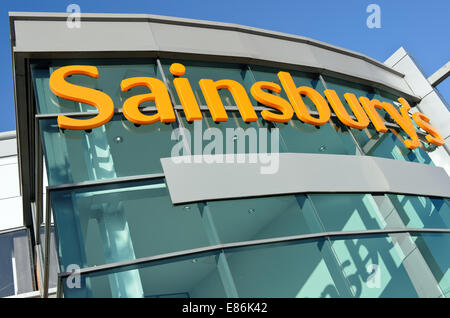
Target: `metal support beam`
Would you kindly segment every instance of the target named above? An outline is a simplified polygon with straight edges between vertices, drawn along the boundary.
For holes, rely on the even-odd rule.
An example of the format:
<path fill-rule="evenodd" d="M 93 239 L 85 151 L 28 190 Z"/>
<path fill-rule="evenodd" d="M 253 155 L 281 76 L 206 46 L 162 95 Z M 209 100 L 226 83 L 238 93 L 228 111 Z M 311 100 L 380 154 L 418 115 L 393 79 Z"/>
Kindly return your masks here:
<path fill-rule="evenodd" d="M 431 85 L 431 86 L 435 87 L 438 85 L 447 78 L 450 74 L 450 61 L 443 66 L 439 69 L 427 79 Z"/>
<path fill-rule="evenodd" d="M 35 238 L 36 244 L 40 244 L 40 225 L 42 224 L 43 196 L 42 190 L 43 180 L 43 157 L 42 146 L 39 129 L 40 129 L 40 123 L 39 119 L 35 118 L 35 131 L 34 138 L 35 160 L 35 197 L 35 224 Z"/>
<path fill-rule="evenodd" d="M 45 225 L 45 238 L 44 261 L 44 271 L 43 294 L 43 298 L 48 298 L 49 286 L 49 273 L 50 251 L 50 243 L 51 237 L 50 233 L 51 225 L 51 215 L 50 198 L 50 194 L 47 189 L 46 196 L 46 202 Z"/>

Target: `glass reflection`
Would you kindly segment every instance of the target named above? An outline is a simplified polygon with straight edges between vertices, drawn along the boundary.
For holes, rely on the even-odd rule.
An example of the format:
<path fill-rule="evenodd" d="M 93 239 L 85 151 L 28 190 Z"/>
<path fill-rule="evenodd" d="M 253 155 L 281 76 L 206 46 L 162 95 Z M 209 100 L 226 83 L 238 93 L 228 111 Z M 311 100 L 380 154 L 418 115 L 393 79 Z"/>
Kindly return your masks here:
<path fill-rule="evenodd" d="M 443 234 L 433 233 L 422 233 L 422 234 L 414 236 L 414 241 L 424 258 L 439 285 L 441 291 L 444 297 L 450 297 L 450 249 L 446 247 L 450 246 L 450 234 L 448 233 Z"/>
<path fill-rule="evenodd" d="M 89 132 L 72 130 L 59 130 L 55 119 L 41 120 L 41 127 L 49 185 L 73 183 L 94 180 L 110 179 L 120 177 L 156 173 L 162 173 L 160 158 L 170 157 L 172 146 L 177 142 L 171 139 L 173 126 L 157 122 L 151 125 L 144 125 L 137 127 L 126 119 L 120 114 L 114 116 L 112 120 L 106 124 Z"/>
<path fill-rule="evenodd" d="M 78 264 L 82 267 L 86 267 L 124 261 L 182 250 L 201 247 L 209 245 L 207 234 L 203 226 L 200 211 L 196 204 L 190 204 L 182 206 L 173 206 L 166 185 L 163 181 L 158 179 L 151 181 L 130 182 L 125 184 L 112 184 L 72 190 L 62 190 L 53 192 L 51 197 L 58 241 L 58 255 L 62 272 L 71 264 Z"/>
<path fill-rule="evenodd" d="M 405 262 L 406 255 L 398 242 L 390 237 L 379 236 L 365 237 L 344 237 L 332 239 L 332 246 L 347 278 L 351 285 L 354 296 L 360 298 L 385 297 L 418 297 L 417 293 L 412 282 L 421 278 L 410 275 L 411 264 Z"/>

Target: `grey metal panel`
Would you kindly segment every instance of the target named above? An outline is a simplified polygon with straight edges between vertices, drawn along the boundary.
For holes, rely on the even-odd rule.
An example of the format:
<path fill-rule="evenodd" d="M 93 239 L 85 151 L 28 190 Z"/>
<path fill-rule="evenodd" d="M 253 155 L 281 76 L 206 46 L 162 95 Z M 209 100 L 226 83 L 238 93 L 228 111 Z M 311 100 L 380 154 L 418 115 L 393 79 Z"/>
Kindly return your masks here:
<path fill-rule="evenodd" d="M 450 74 L 450 61 L 449 61 L 434 73 L 430 76 L 427 79 L 432 86 L 435 87 L 438 85 L 447 78 Z"/>
<path fill-rule="evenodd" d="M 423 75 L 421 71 L 416 66 L 413 60 L 409 57 L 407 52 L 402 48 L 399 50 L 404 52 L 405 56 L 392 66 L 405 74 L 405 80 L 411 88 L 415 95 L 419 96 L 422 98 L 434 90 L 431 85 L 428 81 Z"/>
<path fill-rule="evenodd" d="M 383 78 L 383 84 L 391 87 L 398 91 L 403 92 L 411 92 L 411 88 L 408 85 L 404 78 L 400 78 L 394 74 L 386 72 L 372 64 L 368 64 L 368 71 L 374 79 L 374 86 L 385 89 L 386 91 L 386 87 L 383 87 L 377 84 L 379 78 Z"/>
<path fill-rule="evenodd" d="M 375 161 L 376 165 L 383 174 L 390 188 L 386 192 L 425 195 L 445 197 L 450 197 L 450 179 L 446 174 L 443 168 L 429 165 L 390 159 L 370 157 L 371 160 Z"/>
<path fill-rule="evenodd" d="M 280 153 L 278 171 L 273 174 L 261 174 L 261 163 L 250 163 L 247 154 L 244 163 L 194 163 L 177 163 L 171 158 L 162 158 L 161 161 L 172 202 L 176 204 L 196 201 L 296 193 L 323 192 L 335 193 L 346 192 L 371 193 L 375 192 L 388 193 L 387 192 L 445 197 L 450 197 L 450 180 L 442 168 L 420 164 L 375 157 L 360 156 L 286 153 Z"/>
<path fill-rule="evenodd" d="M 448 138 L 447 138 L 445 147 L 439 147 L 432 152 L 428 153 L 434 164 L 445 169 L 446 173 L 450 176 L 450 164 L 449 155 L 446 148 L 450 149 L 450 137 Z"/>
<path fill-rule="evenodd" d="M 410 92 L 410 89 L 402 78 L 377 67 L 360 59 L 356 59 L 350 56 L 336 53 L 332 51 L 317 47 L 311 47 L 311 50 L 323 69 L 340 73 L 359 78 L 363 78 L 372 83 L 380 83 L 402 92 Z"/>
<path fill-rule="evenodd" d="M 161 51 L 192 53 L 196 54 L 213 55 L 236 56 L 243 56 L 247 55 L 246 49 L 241 40 L 239 33 L 233 31 L 223 30 L 219 30 L 189 26 L 154 23 L 150 23 L 151 29 Z"/>
<path fill-rule="evenodd" d="M 119 51 L 128 50 L 139 51 L 158 50 L 153 37 L 147 22 L 107 23 L 92 21 L 82 21 L 81 28 L 68 28 L 65 21 L 23 21 L 19 20 L 14 22 L 16 38 L 15 52 L 28 51 L 37 52 L 68 52 L 75 51 L 79 52 L 92 51 Z"/>
<path fill-rule="evenodd" d="M 33 285 L 32 268 L 30 252 L 29 240 L 26 231 L 21 231 L 16 233 L 13 238 L 14 254 L 15 259 L 16 263 L 17 283 L 17 293 L 20 294 L 28 292 L 33 291 Z"/>
<path fill-rule="evenodd" d="M 384 64 L 369 57 L 363 54 L 302 36 L 295 35 L 272 31 L 242 25 L 202 20 L 198 20 L 146 14 L 116 14 L 82 13 L 81 17 L 82 21 L 113 22 L 139 22 L 158 23 L 168 25 L 188 26 L 202 28 L 243 32 L 248 34 L 261 35 L 265 37 L 282 39 L 300 43 L 305 43 L 316 46 L 321 47 L 364 60 L 399 76 L 403 76 L 402 74 L 392 69 Z M 17 20 L 28 21 L 67 21 L 68 13 L 27 12 L 9 12 L 10 20 L 10 24 Z M 11 24 L 11 37 L 14 41 L 16 37 L 16 32 Z"/>
<path fill-rule="evenodd" d="M 319 61 L 315 57 L 311 49 L 311 45 L 306 43 L 290 41 L 278 38 L 270 38 L 265 36 L 245 33 L 241 33 L 240 36 L 244 45 L 245 45 L 248 55 L 256 59 L 260 59 L 275 62 L 314 67 L 320 67 Z"/>
<path fill-rule="evenodd" d="M 392 68 L 394 68 L 395 64 L 396 64 L 404 57 L 406 52 L 403 47 L 401 47 L 391 55 L 384 63 L 386 65 Z"/>
<path fill-rule="evenodd" d="M 437 128 L 444 138 L 448 138 L 450 135 L 450 113 L 446 107 L 443 103 L 438 94 L 434 93 L 430 93 L 422 99 L 419 105 L 420 110 L 427 114 L 430 118 L 431 123 Z"/>
<path fill-rule="evenodd" d="M 367 78 L 369 81 L 374 79 L 368 71 L 368 63 L 365 63 L 363 60 L 355 59 L 352 57 L 347 55 L 337 54 L 335 52 L 331 51 L 318 47 L 312 47 L 311 49 L 314 55 L 324 69 L 332 69 L 344 74 L 348 73 L 353 74 L 359 77 Z M 353 66 L 352 69 L 348 67 Z"/>

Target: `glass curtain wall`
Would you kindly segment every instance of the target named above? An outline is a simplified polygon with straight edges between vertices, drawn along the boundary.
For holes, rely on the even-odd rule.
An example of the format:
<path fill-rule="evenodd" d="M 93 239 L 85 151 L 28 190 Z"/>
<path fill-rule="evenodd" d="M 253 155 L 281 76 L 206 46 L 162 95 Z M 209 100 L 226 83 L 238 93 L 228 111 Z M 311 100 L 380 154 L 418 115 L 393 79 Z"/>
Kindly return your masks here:
<path fill-rule="evenodd" d="M 84 268 L 197 249 L 210 250 L 192 255 L 158 260 L 142 264 L 83 275 L 80 288 L 71 288 L 63 281 L 65 297 L 370 297 L 417 297 L 417 286 L 425 277 L 414 277 L 406 260 L 405 245 L 392 235 L 331 237 L 319 233 L 404 228 L 448 228 L 449 203 L 444 199 L 409 196 L 360 194 L 304 194 L 201 202 L 185 205 L 172 205 L 164 177 L 140 181 L 112 183 L 50 191 L 60 271 L 64 272 L 74 264 Z M 100 78 L 94 79 L 74 74 L 67 81 L 106 92 L 119 110 L 127 97 L 148 92 L 147 88 L 137 87 L 127 92 L 121 92 L 120 83 L 122 79 L 138 76 L 149 76 L 168 81 L 170 91 L 174 92 L 169 66 L 174 62 L 183 62 L 199 106 L 207 106 L 197 82 L 202 78 L 235 80 L 249 92 L 254 81 L 279 82 L 276 75 L 279 69 L 235 64 L 162 60 L 160 68 L 155 60 L 66 61 L 33 64 L 33 76 L 39 115 L 46 115 L 40 122 L 49 186 L 163 173 L 159 158 L 170 157 L 172 147 L 179 141 L 172 131 L 180 127 L 194 133 L 196 123 L 187 122 L 182 110 L 177 108 L 177 121 L 171 124 L 133 125 L 118 111 L 108 124 L 88 132 L 58 129 L 55 114 L 92 111 L 94 107 L 61 99 L 52 94 L 48 86 L 48 79 L 54 69 L 64 65 L 82 64 L 98 66 Z M 206 128 L 218 128 L 226 138 L 224 144 L 235 142 L 235 136 L 226 136 L 227 128 L 259 128 L 280 129 L 280 152 L 368 155 L 432 164 L 425 149 L 407 150 L 393 131 L 378 135 L 371 127 L 361 131 L 344 127 L 334 118 L 319 128 L 301 122 L 294 116 L 288 124 L 268 123 L 258 114 L 257 122 L 245 124 L 236 108 L 233 96 L 226 90 L 219 91 L 229 117 L 227 122 L 215 123 L 207 110 L 202 111 L 201 131 L 203 135 Z M 448 290 L 448 255 L 442 255 L 435 245 L 447 237 L 425 241 L 422 235 L 413 238 L 420 248 L 420 259 L 432 269 L 432 275 L 445 295 Z M 359 85 L 325 76 L 325 83 L 329 89 L 335 89 L 343 102 L 344 91 L 392 102 L 395 96 Z M 296 85 L 313 87 L 322 94 L 325 87 L 317 74 L 286 70 L 290 72 Z M 242 242 L 307 235 L 318 234 L 317 238 L 247 246 Z M 155 111 L 154 102 L 148 102 L 140 106 L 148 115 Z M 244 245 L 236 248 L 214 248 L 233 243 Z M 304 98 L 307 107 L 314 112 L 315 107 L 308 98 Z M 247 145 L 242 151 L 250 153 L 255 150 Z M 411 240 L 411 235 L 402 233 L 403 240 Z M 176 94 L 171 94 L 175 104 L 180 104 Z M 249 94 L 252 105 L 260 106 Z M 189 152 L 193 153 L 194 144 L 188 144 Z M 202 149 L 209 143 L 202 138 Z"/>

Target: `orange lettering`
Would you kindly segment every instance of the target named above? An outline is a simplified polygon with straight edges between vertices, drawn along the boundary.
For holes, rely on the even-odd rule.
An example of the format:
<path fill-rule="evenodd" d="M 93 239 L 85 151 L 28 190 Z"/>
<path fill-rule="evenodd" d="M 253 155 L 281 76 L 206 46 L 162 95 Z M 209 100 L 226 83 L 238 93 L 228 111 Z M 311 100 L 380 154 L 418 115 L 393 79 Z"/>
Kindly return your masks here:
<path fill-rule="evenodd" d="M 88 119 L 76 119 L 67 117 L 63 115 L 59 115 L 57 118 L 57 123 L 60 128 L 76 130 L 89 130 L 103 125 L 109 121 L 114 115 L 114 104 L 111 98 L 106 94 L 100 91 L 90 88 L 79 86 L 70 83 L 64 80 L 68 76 L 77 74 L 89 76 L 97 79 L 99 75 L 97 68 L 94 66 L 72 65 L 74 66 L 64 66 L 54 71 L 51 75 L 49 81 L 49 87 L 54 94 L 62 98 L 91 105 L 97 108 L 99 112 L 95 117 Z"/>

